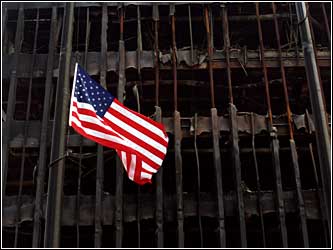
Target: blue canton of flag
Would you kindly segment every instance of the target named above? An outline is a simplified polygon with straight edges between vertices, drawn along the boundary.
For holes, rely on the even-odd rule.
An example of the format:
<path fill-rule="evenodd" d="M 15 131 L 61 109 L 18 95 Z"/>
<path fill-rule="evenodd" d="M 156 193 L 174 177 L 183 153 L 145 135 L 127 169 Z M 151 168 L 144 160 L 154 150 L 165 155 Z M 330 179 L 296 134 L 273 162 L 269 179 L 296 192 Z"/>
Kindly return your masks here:
<path fill-rule="evenodd" d="M 78 102 L 81 102 L 89 104 L 93 106 L 98 116 L 103 117 L 113 101 L 114 97 L 108 92 L 104 88 L 88 75 L 86 73 L 78 64 L 74 96 L 77 98 Z"/>

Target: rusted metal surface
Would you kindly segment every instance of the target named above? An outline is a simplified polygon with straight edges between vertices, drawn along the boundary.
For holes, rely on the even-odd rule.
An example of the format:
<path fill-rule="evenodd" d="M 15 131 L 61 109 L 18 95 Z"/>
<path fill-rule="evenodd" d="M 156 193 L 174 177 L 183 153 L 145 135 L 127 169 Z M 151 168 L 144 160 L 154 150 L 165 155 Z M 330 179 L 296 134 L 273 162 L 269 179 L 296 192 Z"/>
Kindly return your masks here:
<path fill-rule="evenodd" d="M 262 242 L 264 249 L 266 246 L 266 237 L 264 221 L 263 212 L 262 198 L 262 194 L 260 182 L 260 178 L 258 166 L 257 156 L 256 152 L 255 139 L 254 120 L 254 117 L 252 112 L 251 115 L 251 126 L 252 132 L 251 130 L 252 138 L 251 144 L 252 146 L 253 159 L 255 170 L 256 176 L 257 196 L 257 204 L 259 212 L 260 219 L 260 223 L 262 236 Z"/>
<path fill-rule="evenodd" d="M 213 147 L 214 168 L 215 174 L 217 202 L 217 210 L 218 226 L 217 230 L 218 234 L 218 241 L 219 247 L 226 247 L 226 239 L 225 224 L 224 199 L 222 181 L 222 172 L 221 159 L 220 146 L 219 141 L 220 133 L 216 108 L 211 108 L 211 116 Z"/>
<path fill-rule="evenodd" d="M 331 150 L 330 137 L 328 132 L 327 119 L 324 102 L 321 89 L 320 80 L 318 76 L 318 68 L 313 48 L 313 43 L 311 37 L 309 22 L 307 18 L 308 13 L 305 7 L 305 3 L 296 3 L 296 10 L 299 23 L 299 31 L 301 36 L 303 49 L 305 56 L 306 74 L 309 90 L 309 94 L 314 117 L 314 122 L 316 129 L 316 133 L 317 149 L 319 153 L 319 159 L 321 171 L 321 177 L 324 194 L 326 212 L 328 221 L 332 220 L 331 219 L 331 154 Z M 329 224 L 329 236 L 331 233 L 331 224 Z"/>
<path fill-rule="evenodd" d="M 210 85 L 211 103 L 211 107 L 214 108 L 215 108 L 215 101 L 214 84 L 212 62 L 212 47 L 211 40 L 212 42 L 211 29 L 210 25 L 208 8 L 209 7 L 205 6 L 205 13 L 204 11 L 205 17 L 205 25 L 207 37 L 207 43 L 208 59 L 208 63 L 209 81 Z"/>
<path fill-rule="evenodd" d="M 241 247 L 247 247 L 246 228 L 244 209 L 244 204 L 243 191 L 241 183 L 242 182 L 241 173 L 241 167 L 239 147 L 238 143 L 239 139 L 238 135 L 236 114 L 237 110 L 235 106 L 231 103 L 229 105 L 230 120 L 231 126 L 231 131 L 230 138 L 232 142 L 232 161 L 234 166 L 235 176 L 236 192 L 237 196 L 238 212 L 238 216 L 240 229 L 240 233 Z"/>
<path fill-rule="evenodd" d="M 268 118 L 269 120 L 268 125 L 268 129 L 271 139 L 272 161 L 275 175 L 276 185 L 276 192 L 278 211 L 281 235 L 281 243 L 282 247 L 288 247 L 288 243 L 286 223 L 285 206 L 282 195 L 283 190 L 282 186 L 281 173 L 280 161 L 279 148 L 279 142 L 277 138 L 276 129 L 273 125 L 273 119 L 271 105 L 268 79 L 264 53 L 264 48 L 262 30 L 260 18 L 259 7 L 259 3 L 255 3 L 256 12 L 257 18 L 258 30 L 260 49 L 261 59 L 265 85 L 265 89 L 266 99 L 268 111 Z"/>
<path fill-rule="evenodd" d="M 241 247 L 247 247 L 246 231 L 246 227 L 244 209 L 243 192 L 241 183 L 242 181 L 240 155 L 238 142 L 239 142 L 238 132 L 237 117 L 237 111 L 236 107 L 233 103 L 232 81 L 231 77 L 230 60 L 229 50 L 230 50 L 229 30 L 227 9 L 224 7 L 222 7 L 223 17 L 224 44 L 225 55 L 227 66 L 227 75 L 229 98 L 229 103 L 230 125 L 230 137 L 232 149 L 232 160 L 235 173 L 235 179 L 237 199 L 239 216 L 238 219 L 239 219 L 240 235 Z"/>
<path fill-rule="evenodd" d="M 291 113 L 289 99 L 286 79 L 284 67 L 283 62 L 281 46 L 279 30 L 278 22 L 276 16 L 276 8 L 274 3 L 272 3 L 273 16 L 275 16 L 274 21 L 276 37 L 279 52 L 280 56 L 280 68 L 283 86 L 285 104 L 287 111 L 287 119 L 288 123 L 290 140 L 289 140 L 291 152 L 295 181 L 296 185 L 299 209 L 300 223 L 302 233 L 303 247 L 309 247 L 308 232 L 307 228 L 305 212 L 304 207 L 304 200 L 302 194 L 302 190 L 298 160 L 298 155 L 296 149 L 296 145 L 294 140 L 293 129 L 291 122 Z"/>

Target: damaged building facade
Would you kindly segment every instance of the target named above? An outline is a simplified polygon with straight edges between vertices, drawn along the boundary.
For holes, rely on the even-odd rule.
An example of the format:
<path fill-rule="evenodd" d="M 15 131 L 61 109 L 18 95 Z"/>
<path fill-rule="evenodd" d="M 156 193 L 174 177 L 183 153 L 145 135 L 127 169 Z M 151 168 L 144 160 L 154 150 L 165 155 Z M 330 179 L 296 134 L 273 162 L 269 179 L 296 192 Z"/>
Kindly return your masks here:
<path fill-rule="evenodd" d="M 248 2 L 244 3 L 79 3 L 7 3 L 2 4 L 2 247 L 329 247 L 331 243 L 331 174 L 325 147 L 330 140 L 331 128 L 331 3 L 305 3 L 302 12 L 295 3 Z M 67 126 L 70 94 L 75 62 L 79 62 L 86 71 L 128 107 L 163 123 L 169 136 L 168 152 L 160 171 L 155 175 L 151 184 L 139 186 L 129 180 L 114 150 L 100 146 L 76 133 Z M 303 26 L 308 29 L 313 47 L 312 67 L 316 81 L 312 82 L 305 50 Z M 319 102 L 315 101 L 312 87 L 314 82 L 319 82 Z"/>

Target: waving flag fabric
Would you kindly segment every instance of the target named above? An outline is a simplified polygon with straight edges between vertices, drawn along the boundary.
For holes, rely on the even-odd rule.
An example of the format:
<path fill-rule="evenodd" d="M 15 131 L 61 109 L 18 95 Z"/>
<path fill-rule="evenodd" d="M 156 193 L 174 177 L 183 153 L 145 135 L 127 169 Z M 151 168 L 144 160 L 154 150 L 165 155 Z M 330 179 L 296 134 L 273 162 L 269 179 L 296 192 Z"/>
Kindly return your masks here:
<path fill-rule="evenodd" d="M 161 166 L 167 151 L 168 137 L 162 124 L 159 123 L 125 107 L 99 84 L 92 79 L 77 63 L 76 65 L 70 106 L 69 125 L 73 127 L 76 132 L 104 146 L 115 149 L 124 166 L 129 178 L 140 185 L 151 182 L 152 175 L 157 172 Z"/>

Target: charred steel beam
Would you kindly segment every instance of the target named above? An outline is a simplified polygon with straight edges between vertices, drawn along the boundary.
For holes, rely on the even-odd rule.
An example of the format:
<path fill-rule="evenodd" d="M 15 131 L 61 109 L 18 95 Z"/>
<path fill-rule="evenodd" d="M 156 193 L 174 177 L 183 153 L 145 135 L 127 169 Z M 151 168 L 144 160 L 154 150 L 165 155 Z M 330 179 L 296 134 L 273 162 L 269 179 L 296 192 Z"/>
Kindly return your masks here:
<path fill-rule="evenodd" d="M 176 178 L 176 182 L 177 204 L 177 220 L 178 242 L 178 247 L 184 248 L 184 234 L 183 223 L 184 219 L 183 214 L 183 186 L 182 188 L 183 182 L 182 166 L 181 145 L 182 135 L 181 133 L 180 114 L 177 110 L 174 113 L 174 118 L 175 140 L 174 146 L 175 150 L 175 158 Z"/>
<path fill-rule="evenodd" d="M 52 8 L 52 13 L 50 30 L 49 49 L 48 57 L 47 62 L 47 66 L 45 84 L 45 89 L 43 109 L 43 115 L 41 127 L 40 138 L 39 156 L 37 168 L 38 168 L 37 177 L 36 192 L 36 196 L 34 215 L 34 223 L 33 230 L 32 247 L 36 248 L 41 247 L 41 235 L 42 223 L 41 219 L 43 215 L 43 200 L 45 180 L 45 176 L 47 172 L 46 165 L 47 167 L 47 157 L 48 135 L 51 132 L 48 128 L 50 112 L 51 100 L 53 69 L 54 63 L 55 47 L 59 38 L 56 36 L 57 28 L 57 15 L 58 17 L 57 9 L 54 5 Z"/>
<path fill-rule="evenodd" d="M 304 2 L 296 3 L 296 10 L 298 19 L 300 35 L 301 35 L 302 45 L 304 53 L 304 57 L 307 79 L 309 90 L 312 109 L 316 131 L 317 148 L 320 162 L 320 169 L 326 206 L 326 213 L 328 221 L 331 221 L 331 149 L 324 105 L 323 98 L 321 90 L 316 61 L 314 53 L 313 46 L 307 13 Z M 329 235 L 331 235 L 331 225 L 329 222 Z"/>
<path fill-rule="evenodd" d="M 20 5 L 17 22 L 15 38 L 15 49 L 13 61 L 14 63 L 14 67 L 11 71 L 10 76 L 10 83 L 8 96 L 8 100 L 6 114 L 6 120 L 3 131 L 6 131 L 3 133 L 2 148 L 2 197 L 6 196 L 5 195 L 6 183 L 7 179 L 8 161 L 8 151 L 9 145 L 12 126 L 13 118 L 15 110 L 16 95 L 17 81 L 17 70 L 19 62 L 19 54 L 21 50 L 22 46 L 23 39 L 24 25 L 24 11 L 21 4 Z"/>
<path fill-rule="evenodd" d="M 309 143 L 309 149 L 308 147 L 311 157 L 313 173 L 316 187 L 316 197 L 319 203 L 320 211 L 320 217 L 322 225 L 323 232 L 325 240 L 325 244 L 328 248 L 330 244 L 329 240 L 329 237 L 327 234 L 327 223 L 330 223 L 326 220 L 325 207 L 325 201 L 323 200 L 322 189 L 320 186 L 319 181 L 316 161 L 314 155 L 312 142 Z M 307 121 L 309 124 L 310 120 L 310 117 L 308 111 L 309 110 L 306 110 L 306 115 Z M 310 135 L 312 133 L 311 128 L 309 131 Z"/>
<path fill-rule="evenodd" d="M 162 112 L 159 106 L 159 84 L 160 79 L 159 72 L 159 36 L 158 32 L 159 24 L 159 12 L 158 5 L 154 3 L 153 7 L 153 11 L 154 29 L 155 33 L 154 42 L 154 56 L 155 78 L 155 108 L 156 112 L 155 121 L 162 123 Z M 163 173 L 163 167 L 161 167 L 156 175 L 156 224 L 157 228 L 156 233 L 156 239 L 157 243 L 156 246 L 161 249 L 164 245 L 163 214 Z"/>
<path fill-rule="evenodd" d="M 232 148 L 232 160 L 234 169 L 234 173 L 236 189 L 237 200 L 238 208 L 238 216 L 240 231 L 240 237 L 241 247 L 247 247 L 246 230 L 245 216 L 244 211 L 244 207 L 243 192 L 241 182 L 241 168 L 239 146 L 238 144 L 239 140 L 238 132 L 237 115 L 237 111 L 236 107 L 233 103 L 232 82 L 231 76 L 230 61 L 230 45 L 229 32 L 228 17 L 227 8 L 222 4 L 223 23 L 224 45 L 225 55 L 227 67 L 227 76 L 229 95 L 229 106 L 230 122 L 230 126 L 231 130 L 230 137 Z"/>
<path fill-rule="evenodd" d="M 215 172 L 217 193 L 218 209 L 218 228 L 217 228 L 219 240 L 219 247 L 226 247 L 225 228 L 224 208 L 222 178 L 222 169 L 221 162 L 220 147 L 219 143 L 220 133 L 217 113 L 217 109 L 215 107 L 215 96 L 214 92 L 213 71 L 211 60 L 212 58 L 211 35 L 210 31 L 207 6 L 205 6 L 204 13 L 207 42 L 208 58 L 208 64 L 210 87 L 211 111 L 211 120 L 213 143 L 213 148 L 214 168 Z"/>
<path fill-rule="evenodd" d="M 52 164 L 57 159 L 62 158 L 49 168 L 49 180 L 47 201 L 46 210 L 46 219 L 44 241 L 44 247 L 59 247 L 60 243 L 61 214 L 62 208 L 63 184 L 65 157 L 65 137 L 67 129 L 69 96 L 70 64 L 72 48 L 73 23 L 74 13 L 74 2 L 66 3 L 64 15 L 65 15 L 63 26 L 63 30 L 60 54 L 59 71 L 59 77 L 57 83 L 57 89 L 55 109 L 54 128 L 53 126 L 51 155 L 50 160 Z"/>
<path fill-rule="evenodd" d="M 95 204 L 94 195 L 81 195 L 82 204 L 81 211 L 86 215 L 81 217 L 80 226 L 93 226 L 94 222 L 94 208 Z M 319 203 L 317 199 L 315 190 L 303 190 L 303 195 L 305 198 L 307 219 L 316 220 L 320 219 Z M 15 223 L 15 208 L 16 196 L 6 196 L 4 199 L 3 210 L 2 225 L 6 227 L 13 227 Z M 201 212 L 203 216 L 215 219 L 217 218 L 216 208 L 218 204 L 214 193 L 201 192 L 202 202 Z M 62 217 L 62 226 L 75 226 L 75 195 L 71 196 L 64 196 L 64 211 Z M 135 222 L 135 206 L 136 208 L 135 194 L 129 194 L 124 197 L 124 222 Z M 176 198 L 175 194 L 166 194 L 165 199 L 164 218 L 166 222 L 174 222 L 176 219 L 176 214 L 174 209 L 176 205 Z M 197 216 L 196 197 L 196 193 L 184 193 L 184 217 L 187 218 Z M 255 192 L 250 190 L 244 193 L 244 197 L 246 212 L 250 217 L 254 216 L 258 216 L 257 201 L 257 196 Z M 143 198 L 143 209 L 142 217 L 145 219 L 154 219 L 155 214 L 154 211 L 154 194 L 150 193 L 142 194 Z M 262 191 L 263 212 L 265 216 L 276 212 L 276 208 L 274 204 L 275 197 L 273 191 Z M 224 195 L 225 203 L 225 213 L 226 217 L 233 218 L 237 215 L 236 198 L 234 193 L 229 193 Z M 295 191 L 286 191 L 283 193 L 286 206 L 286 212 L 291 215 L 297 211 L 297 201 Z M 33 200 L 31 196 L 23 194 L 22 199 L 23 201 L 22 212 L 25 216 L 22 220 L 31 220 L 33 212 Z M 114 208 L 115 196 L 106 194 L 103 203 L 103 208 L 111 214 L 114 212 Z M 104 213 L 104 225 L 114 225 L 114 221 L 112 217 Z M 274 232 L 278 233 L 278 228 L 274 226 Z M 215 231 L 215 228 L 210 228 L 211 232 Z"/>
<path fill-rule="evenodd" d="M 192 21 L 191 8 L 191 4 L 189 4 L 188 7 L 188 20 L 189 24 L 190 38 L 191 55 L 191 66 L 193 66 L 194 62 L 194 53 L 193 36 Z"/>
<path fill-rule="evenodd" d="M 103 231 L 102 227 L 103 223 L 102 219 L 103 217 L 103 211 L 102 206 L 104 182 L 104 151 L 102 145 L 98 144 L 97 149 L 97 154 L 96 177 L 96 192 L 95 203 L 96 201 L 95 208 L 95 226 L 94 245 L 96 249 L 102 247 L 102 239 Z M 106 67 L 107 59 L 106 61 L 107 45 L 107 38 L 108 20 L 107 5 L 103 4 L 102 8 L 101 43 L 101 56 L 100 83 L 106 90 Z"/>
<path fill-rule="evenodd" d="M 211 34 L 211 30 L 209 18 L 208 8 L 206 5 L 204 11 L 205 21 L 206 35 L 208 55 L 208 69 L 210 86 L 211 96 L 211 108 L 215 108 L 215 101 L 214 84 L 212 62 L 212 45 L 211 40 L 212 42 Z"/>
<path fill-rule="evenodd" d="M 230 52 L 230 69 L 240 69 L 242 67 L 237 58 L 243 56 L 247 58 L 246 67 L 248 69 L 257 69 L 261 68 L 261 62 L 257 50 L 242 50 L 238 49 Z M 186 54 L 190 55 L 191 51 L 179 50 L 178 53 L 185 61 L 176 67 L 180 70 L 203 70 L 208 68 L 207 63 L 191 65 L 191 58 L 186 55 Z M 31 64 L 32 60 L 31 54 L 25 53 L 19 53 L 19 61 L 25 62 L 17 66 L 17 78 L 28 78 L 30 74 L 28 66 Z M 295 58 L 295 53 L 291 52 L 283 51 L 285 60 L 285 68 L 304 69 L 304 64 L 302 52 L 299 59 Z M 46 73 L 47 54 L 36 54 L 36 65 L 34 73 L 34 77 L 45 77 Z M 100 52 L 88 52 L 88 73 L 98 74 L 99 70 L 100 56 Z M 265 51 L 266 65 L 267 68 L 279 68 L 278 52 L 273 49 L 268 49 Z M 318 51 L 318 65 L 326 72 L 330 69 L 331 65 L 330 58 L 330 53 L 327 49 L 322 51 Z M 213 54 L 212 69 L 226 69 L 227 66 L 222 52 L 217 51 Z M 143 56 L 141 63 L 142 68 L 152 69 L 154 64 L 154 57 L 152 51 L 142 51 Z M 119 52 L 108 52 L 108 72 L 117 72 Z M 136 68 L 136 55 L 131 51 L 127 51 L 126 56 L 129 60 L 126 65 L 126 69 L 131 68 Z M 14 65 L 14 57 L 12 54 L 8 55 L 4 54 L 2 59 L 4 64 L 9 65 Z M 12 67 L 3 67 L 2 78 L 5 79 L 9 79 Z M 161 70 L 172 70 L 172 61 L 167 60 L 168 63 L 159 65 Z M 58 76 L 57 66 L 54 67 L 54 77 Z M 55 61 L 58 61 L 60 55 L 56 54 L 55 57 Z M 166 53 L 163 57 L 170 57 Z"/>
<path fill-rule="evenodd" d="M 35 63 L 36 55 L 37 44 L 39 25 L 39 7 L 37 10 L 36 19 L 37 19 L 34 32 L 33 48 L 33 52 L 32 55 L 33 59 L 30 70 L 31 70 L 29 81 L 28 96 L 27 104 L 25 113 L 24 134 L 23 136 L 24 142 L 22 149 L 21 164 L 20 169 L 19 186 L 17 199 L 16 210 L 17 208 L 16 215 L 15 235 L 14 238 L 14 248 L 17 248 L 19 228 L 20 226 L 18 222 L 20 219 L 21 214 L 20 213 L 21 208 L 20 210 L 22 200 L 21 199 L 23 187 L 22 185 L 24 176 L 25 163 L 26 157 L 25 152 L 26 154 L 26 147 L 25 147 L 27 139 L 28 132 L 28 128 L 27 123 L 29 119 L 30 115 L 31 102 L 32 96 L 31 98 L 33 79 L 33 71 Z"/>
<path fill-rule="evenodd" d="M 124 171 L 122 163 L 119 157 L 116 157 L 116 193 L 115 216 L 115 247 L 122 247 L 123 231 L 123 179 Z M 119 6 L 120 24 L 120 29 L 119 52 L 119 75 L 118 82 L 117 97 L 120 102 L 124 102 L 125 86 L 126 82 L 125 75 L 125 56 L 124 33 L 124 7 L 122 4 Z"/>
<path fill-rule="evenodd" d="M 270 99 L 269 84 L 267 74 L 266 64 L 265 63 L 264 48 L 262 32 L 260 17 L 259 8 L 259 3 L 255 3 L 256 12 L 259 38 L 262 67 L 264 77 L 265 87 L 266 100 L 268 108 L 269 126 L 269 131 L 271 139 L 272 160 L 273 166 L 275 173 L 276 189 L 276 193 L 278 212 L 280 225 L 281 237 L 281 241 L 282 247 L 288 247 L 287 231 L 286 227 L 285 208 L 282 194 L 283 194 L 282 186 L 281 173 L 279 154 L 279 142 L 277 138 L 277 131 L 275 127 L 273 127 L 273 120 Z"/>
<path fill-rule="evenodd" d="M 196 159 L 197 171 L 197 193 L 196 191 L 197 199 L 197 207 L 198 221 L 200 237 L 200 247 L 203 247 L 203 232 L 202 228 L 201 209 L 201 187 L 200 168 L 200 163 L 198 150 L 197 143 L 197 113 L 195 113 L 194 120 L 194 147 Z"/>
<path fill-rule="evenodd" d="M 178 92 L 177 75 L 177 60 L 176 56 L 177 52 L 176 42 L 175 19 L 175 8 L 174 4 L 171 4 L 170 7 L 171 26 L 172 38 L 172 66 L 173 72 L 174 90 L 174 110 L 176 110 L 178 109 L 178 105 L 177 101 L 178 97 L 177 90 Z"/>
<path fill-rule="evenodd" d="M 183 180 L 182 167 L 181 144 L 182 136 L 181 132 L 180 115 L 178 111 L 178 105 L 177 103 L 178 99 L 178 95 L 177 88 L 178 90 L 177 77 L 177 61 L 176 54 L 177 50 L 176 46 L 175 15 L 175 4 L 170 4 L 169 14 L 171 18 L 172 43 L 172 60 L 173 70 L 174 92 L 174 123 L 175 139 L 174 143 L 175 155 L 176 184 L 177 206 L 177 235 L 178 247 L 183 248 L 184 246 L 184 227 L 183 204 Z"/>
<path fill-rule="evenodd" d="M 226 241 L 225 222 L 224 203 L 224 199 L 222 181 L 222 174 L 221 157 L 219 141 L 220 137 L 220 132 L 217 113 L 217 108 L 211 108 L 211 121 L 213 141 L 213 150 L 214 166 L 216 186 L 217 204 L 217 211 L 218 225 L 218 229 L 217 227 L 219 242 L 218 240 L 219 247 L 226 248 Z"/>
<path fill-rule="evenodd" d="M 137 67 L 140 79 L 141 77 L 141 55 L 143 50 L 142 43 L 141 26 L 141 19 L 140 6 L 137 6 Z"/>
<path fill-rule="evenodd" d="M 317 50 L 315 44 L 316 46 L 315 36 L 313 30 L 313 18 L 311 17 L 309 5 L 306 1 L 306 3 L 307 12 L 309 19 L 309 25 L 311 33 L 312 41 L 313 45 L 314 43 L 313 49 L 317 66 L 318 76 L 320 84 L 321 89 L 321 93 L 323 101 L 325 111 L 327 110 L 326 105 L 326 99 L 323 90 L 323 85 L 322 81 L 320 68 L 318 65 L 318 59 Z M 328 119 L 327 115 L 325 116 L 327 123 L 329 122 Z M 330 129 L 329 132 L 328 130 L 329 134 L 330 134 Z"/>
<path fill-rule="evenodd" d="M 8 32 L 7 28 L 8 22 L 8 8 L 4 7 L 2 9 L 2 53 L 8 53 L 7 49 L 8 45 Z"/>
<path fill-rule="evenodd" d="M 331 48 L 331 35 L 328 19 L 326 11 L 325 3 L 321 3 L 322 10 L 324 18 L 325 23 L 326 33 L 328 40 L 329 48 Z"/>
<path fill-rule="evenodd" d="M 274 17 L 274 24 L 277 44 L 279 52 L 280 62 L 280 67 L 284 96 L 287 113 L 287 117 L 289 132 L 289 140 L 291 152 L 293 167 L 297 193 L 298 204 L 298 208 L 301 230 L 302 234 L 303 246 L 307 248 L 309 247 L 309 243 L 307 226 L 306 219 L 304 204 L 304 199 L 302 195 L 302 190 L 298 160 L 298 156 L 294 139 L 291 113 L 289 101 L 288 91 L 286 77 L 282 55 L 282 53 L 279 30 L 278 21 L 276 17 L 276 7 L 274 3 L 272 3 L 272 8 Z"/>
<path fill-rule="evenodd" d="M 42 221 L 41 221 L 43 210 L 42 210 L 45 180 L 47 159 L 48 133 L 48 125 L 50 110 L 51 91 L 52 83 L 52 75 L 53 71 L 54 61 L 55 48 L 58 40 L 56 36 L 57 24 L 57 8 L 54 6 L 52 9 L 52 14 L 50 28 L 50 33 L 48 53 L 47 70 L 45 84 L 45 89 L 43 109 L 43 113 L 41 129 L 40 138 L 39 159 L 37 165 L 38 172 L 37 175 L 37 181 L 36 188 L 34 218 L 32 247 L 35 248 L 41 247 L 41 239 Z"/>
<path fill-rule="evenodd" d="M 258 167 L 256 150 L 255 143 L 255 136 L 254 117 L 252 112 L 251 115 L 251 128 L 252 142 L 251 140 L 253 158 L 256 176 L 257 194 L 257 204 L 259 212 L 260 222 L 262 237 L 262 239 L 263 247 L 266 248 L 266 239 L 265 234 L 266 236 L 265 230 L 263 213 L 262 194 L 261 190 L 260 179 L 259 171 Z"/>
<path fill-rule="evenodd" d="M 153 11 L 154 27 L 155 34 L 154 41 L 154 57 L 155 77 L 155 86 L 156 84 L 155 91 L 155 96 L 156 106 L 159 106 L 159 35 L 158 31 L 159 27 L 159 13 L 158 6 L 156 3 L 153 7 Z"/>
<path fill-rule="evenodd" d="M 157 247 L 160 248 L 164 246 L 164 238 L 163 221 L 164 223 L 163 216 L 164 212 L 163 205 L 163 167 L 161 167 L 156 175 L 156 221 L 157 229 L 156 233 L 157 239 Z M 161 122 L 162 113 L 161 112 L 161 108 L 157 106 L 156 107 L 156 116 L 155 120 L 158 122 Z"/>
<path fill-rule="evenodd" d="M 78 180 L 77 188 L 76 213 L 76 222 L 77 220 L 76 229 L 77 233 L 76 238 L 76 247 L 80 248 L 80 224 L 79 224 L 81 216 L 81 211 L 80 206 L 81 208 L 81 188 L 82 168 L 82 164 L 83 144 L 83 136 L 80 136 L 79 145 L 79 155 L 80 153 L 79 161 L 79 165 L 77 181 Z M 86 13 L 86 22 L 85 43 L 84 64 L 84 68 L 87 68 L 87 61 L 89 44 L 90 32 L 91 23 L 90 20 L 90 11 L 88 6 Z"/>

